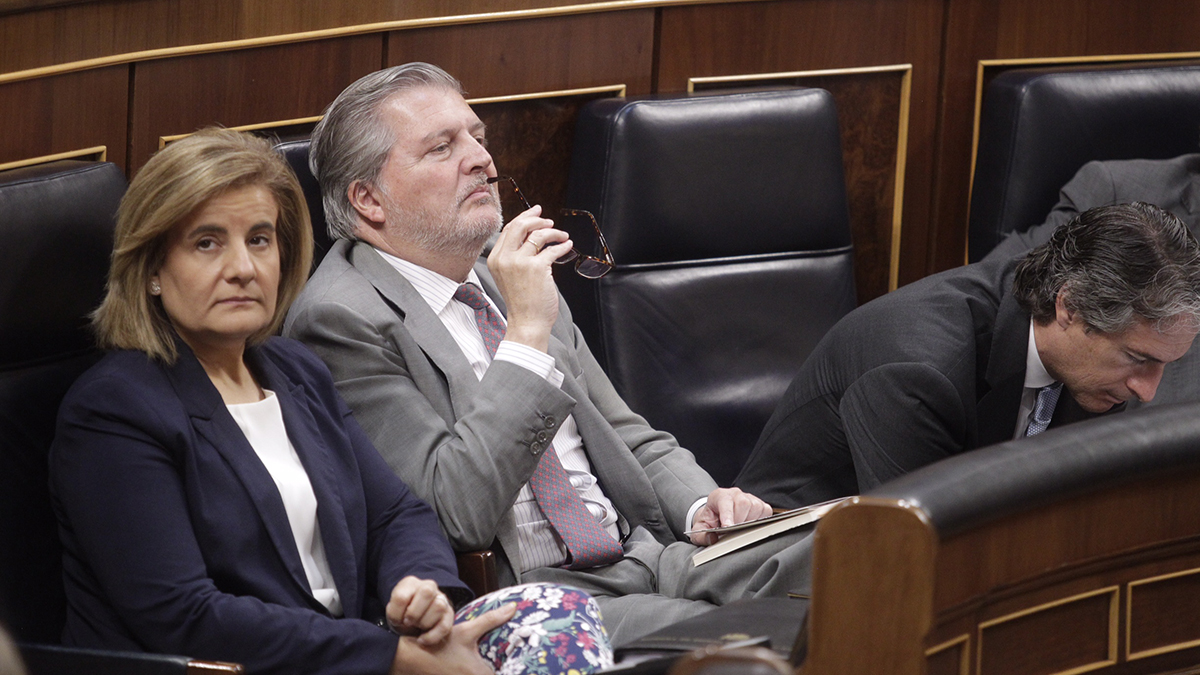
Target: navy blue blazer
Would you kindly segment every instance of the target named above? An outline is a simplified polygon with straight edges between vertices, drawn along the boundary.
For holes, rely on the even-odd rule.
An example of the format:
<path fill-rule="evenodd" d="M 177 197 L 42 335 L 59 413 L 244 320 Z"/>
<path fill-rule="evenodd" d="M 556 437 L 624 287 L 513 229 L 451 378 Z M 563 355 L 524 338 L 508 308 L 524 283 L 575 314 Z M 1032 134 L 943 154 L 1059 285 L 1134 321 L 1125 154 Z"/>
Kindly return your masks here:
<path fill-rule="evenodd" d="M 63 642 L 76 646 L 184 654 L 190 657 L 240 662 L 251 672 L 386 673 L 392 662 L 398 638 L 376 624 L 395 584 L 406 574 L 434 580 L 454 597 L 470 597 L 457 577 L 454 557 L 431 508 L 408 490 L 377 453 L 337 393 L 325 365 L 298 342 L 273 337 L 262 346 L 247 349 L 246 360 L 261 385 L 277 394 L 289 437 L 310 479 L 317 500 L 320 531 L 345 618 L 334 618 L 312 596 L 281 499 L 273 481 L 192 352 L 181 342 L 178 363 L 169 367 L 136 350 L 110 353 L 78 380 L 63 401 L 50 457 L 50 482 L 64 547 L 64 577 L 69 607 Z"/>

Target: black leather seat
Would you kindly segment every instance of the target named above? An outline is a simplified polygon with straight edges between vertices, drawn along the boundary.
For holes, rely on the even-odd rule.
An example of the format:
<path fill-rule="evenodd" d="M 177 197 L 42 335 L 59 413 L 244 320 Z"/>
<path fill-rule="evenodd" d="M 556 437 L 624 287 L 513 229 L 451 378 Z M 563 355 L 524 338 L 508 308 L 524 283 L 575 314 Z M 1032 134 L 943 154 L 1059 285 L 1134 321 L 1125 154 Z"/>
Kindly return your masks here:
<path fill-rule="evenodd" d="M 1200 65 L 1178 64 L 1153 66 L 1063 67 L 1020 69 L 1003 72 L 989 83 L 983 95 L 978 148 L 970 206 L 969 259 L 973 262 L 982 258 L 1008 233 L 1040 224 L 1057 202 L 1059 190 L 1087 161 L 1141 158 L 1164 159 L 1196 151 L 1200 145 Z"/>
<path fill-rule="evenodd" d="M 66 613 L 61 576 L 61 552 L 47 488 L 47 452 L 51 442 L 59 402 L 76 377 L 99 357 L 87 327 L 89 313 L 100 301 L 108 268 L 116 208 L 125 189 L 124 175 L 114 164 L 65 161 L 0 173 L 0 224 L 6 245 L 0 248 L 0 542 L 0 617 L 19 641 L 58 642 Z"/>
<path fill-rule="evenodd" d="M 59 402 L 75 379 L 99 358 L 89 328 L 89 314 L 101 301 L 111 253 L 116 210 L 127 186 L 122 171 L 111 163 L 64 161 L 0 173 L 0 229 L 6 245 L 0 248 L 0 618 L 20 644 L 30 675 L 52 675 L 62 673 L 185 673 L 200 665 L 212 672 L 241 672 L 241 665 L 194 662 L 184 657 L 146 654 L 126 654 L 59 647 L 66 609 L 57 523 L 48 491 L 47 453 L 52 441 Z"/>
<path fill-rule="evenodd" d="M 815 88 L 695 96 L 599 100 L 582 110 L 577 124 L 567 204 L 596 215 L 618 267 L 600 281 L 583 280 L 572 274 L 558 275 L 576 320 L 597 357 L 628 404 L 656 427 L 674 433 L 721 485 L 731 484 L 783 391 L 818 340 L 855 304 L 851 241 L 836 111 L 829 93 Z"/>
<path fill-rule="evenodd" d="M 313 259 L 313 271 L 317 267 L 332 244 L 326 226 L 319 183 L 311 171 L 308 163 L 310 142 L 308 138 L 282 140 L 273 147 L 282 154 L 295 173 L 305 196 L 312 223 L 314 244 Z"/>

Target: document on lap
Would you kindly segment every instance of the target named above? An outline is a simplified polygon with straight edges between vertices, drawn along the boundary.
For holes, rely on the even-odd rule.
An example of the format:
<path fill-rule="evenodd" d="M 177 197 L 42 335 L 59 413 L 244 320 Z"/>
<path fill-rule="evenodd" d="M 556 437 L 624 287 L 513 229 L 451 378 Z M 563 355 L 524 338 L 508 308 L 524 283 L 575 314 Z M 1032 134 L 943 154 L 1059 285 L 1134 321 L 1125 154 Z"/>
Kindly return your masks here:
<path fill-rule="evenodd" d="M 836 506 L 851 497 L 843 497 L 824 502 L 789 510 L 756 520 L 729 526 L 691 530 L 685 533 L 689 535 L 695 533 L 715 533 L 720 537 L 717 543 L 703 548 L 693 556 L 693 565 L 697 566 L 764 539 L 802 526 L 817 521 Z"/>

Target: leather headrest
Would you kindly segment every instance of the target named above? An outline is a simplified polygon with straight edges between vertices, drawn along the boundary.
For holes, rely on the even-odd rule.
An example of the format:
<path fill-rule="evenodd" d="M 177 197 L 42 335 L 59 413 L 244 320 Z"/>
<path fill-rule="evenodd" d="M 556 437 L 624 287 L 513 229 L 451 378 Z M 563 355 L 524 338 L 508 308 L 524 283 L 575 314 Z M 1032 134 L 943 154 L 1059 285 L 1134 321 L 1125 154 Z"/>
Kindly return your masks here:
<path fill-rule="evenodd" d="M 320 186 L 309 167 L 309 158 L 310 138 L 282 141 L 274 146 L 276 151 L 283 155 L 295 174 L 304 193 L 312 224 L 314 244 L 313 267 L 316 267 L 329 249 L 332 243 L 327 231 Z"/>
<path fill-rule="evenodd" d="M 94 342 L 87 328 L 89 314 L 101 301 L 111 256 L 116 211 L 127 186 L 121 170 L 111 163 L 63 161 L 0 173 L 0 222 L 5 244 L 0 250 L 0 363 L 0 369 L 10 369 L 89 350 Z"/>
<path fill-rule="evenodd" d="M 1200 145 L 1200 65 L 1137 67 L 1124 66 L 1010 70 L 997 76 L 988 85 L 984 95 L 970 219 L 970 259 L 979 260 L 1006 234 L 1040 224 L 1057 202 L 1059 190 L 1087 161 L 1142 158 L 1165 159 L 1196 151 Z"/>
<path fill-rule="evenodd" d="M 834 248 L 850 244 L 836 110 L 829 92 L 817 89 L 782 90 L 643 99 L 602 99 L 584 107 L 577 124 L 568 206 L 593 211 L 619 265 L 625 265 Z"/>

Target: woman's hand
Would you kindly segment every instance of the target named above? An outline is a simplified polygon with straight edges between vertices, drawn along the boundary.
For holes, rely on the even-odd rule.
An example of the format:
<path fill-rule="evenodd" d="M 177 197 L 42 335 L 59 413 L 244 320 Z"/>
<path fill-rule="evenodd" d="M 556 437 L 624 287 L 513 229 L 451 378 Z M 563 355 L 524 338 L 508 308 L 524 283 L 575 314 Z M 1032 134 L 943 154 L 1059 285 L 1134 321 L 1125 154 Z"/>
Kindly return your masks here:
<path fill-rule="evenodd" d="M 389 675 L 433 675 L 462 673 L 484 675 L 493 675 L 495 669 L 480 656 L 478 649 L 479 640 L 489 631 L 501 626 L 515 615 L 516 605 L 512 603 L 485 613 L 474 619 L 452 626 L 448 638 L 443 643 L 433 646 L 422 645 L 418 640 L 410 637 L 401 637 L 397 649 L 395 658 Z"/>
<path fill-rule="evenodd" d="M 386 616 L 391 629 L 402 636 L 416 636 L 416 640 L 421 646 L 432 647 L 442 643 L 450 634 L 454 619 L 453 607 L 434 581 L 421 579 L 413 576 L 406 576 L 394 587 L 386 609 Z"/>

